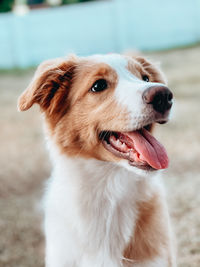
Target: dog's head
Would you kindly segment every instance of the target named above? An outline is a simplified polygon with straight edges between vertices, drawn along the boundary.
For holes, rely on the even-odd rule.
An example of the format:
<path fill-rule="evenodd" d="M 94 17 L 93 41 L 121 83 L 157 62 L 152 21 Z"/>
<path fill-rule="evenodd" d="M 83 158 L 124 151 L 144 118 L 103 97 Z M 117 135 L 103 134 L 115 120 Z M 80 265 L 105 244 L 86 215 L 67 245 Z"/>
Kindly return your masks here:
<path fill-rule="evenodd" d="M 41 111 L 45 114 L 45 118 L 50 136 L 59 148 L 61 152 L 72 157 L 95 158 L 101 160 L 115 162 L 127 166 L 132 169 L 138 168 L 147 170 L 162 169 L 168 167 L 168 160 L 166 152 L 163 146 L 151 135 L 152 127 L 155 122 L 164 123 L 167 121 L 169 112 L 172 104 L 172 94 L 169 89 L 165 86 L 165 81 L 163 76 L 159 69 L 142 57 L 132 57 L 115 54 L 110 54 L 106 55 L 98 55 L 82 58 L 71 56 L 66 59 L 58 59 L 46 61 L 39 66 L 32 81 L 20 98 L 18 106 L 21 111 L 27 110 L 35 103 L 39 104 Z"/>

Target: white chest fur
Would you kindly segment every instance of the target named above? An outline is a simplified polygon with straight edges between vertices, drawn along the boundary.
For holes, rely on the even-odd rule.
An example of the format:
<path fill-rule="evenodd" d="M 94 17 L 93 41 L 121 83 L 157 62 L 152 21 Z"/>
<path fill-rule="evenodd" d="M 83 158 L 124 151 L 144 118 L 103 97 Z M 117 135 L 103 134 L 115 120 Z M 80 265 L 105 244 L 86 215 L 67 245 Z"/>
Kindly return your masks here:
<path fill-rule="evenodd" d="M 46 261 L 48 267 L 69 267 L 73 266 L 82 267 L 115 267 L 122 266 L 123 251 L 133 232 L 134 226 L 137 219 L 137 203 L 140 201 L 147 201 L 151 196 L 153 192 L 157 191 L 160 186 L 156 179 L 152 177 L 145 178 L 137 176 L 132 172 L 111 163 L 101 161 L 76 158 L 68 158 L 64 156 L 57 155 L 54 164 L 54 169 L 48 185 L 45 200 L 45 230 L 47 247 L 46 250 Z"/>

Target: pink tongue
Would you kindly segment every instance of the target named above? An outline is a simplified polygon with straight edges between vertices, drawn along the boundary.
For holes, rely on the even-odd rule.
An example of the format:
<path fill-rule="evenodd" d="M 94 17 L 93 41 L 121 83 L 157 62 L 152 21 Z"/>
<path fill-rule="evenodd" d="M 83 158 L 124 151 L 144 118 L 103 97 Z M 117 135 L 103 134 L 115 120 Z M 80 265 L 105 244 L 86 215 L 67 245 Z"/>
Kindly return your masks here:
<path fill-rule="evenodd" d="M 129 132 L 125 134 L 132 140 L 132 141 L 136 150 L 140 155 L 141 159 L 146 161 L 150 166 L 156 169 L 164 169 L 168 167 L 169 161 L 166 151 L 162 144 L 159 143 L 148 131 L 143 128 L 143 129 L 139 131 Z M 132 156 L 131 153 L 133 153 L 134 152 L 130 152 L 130 157 Z"/>

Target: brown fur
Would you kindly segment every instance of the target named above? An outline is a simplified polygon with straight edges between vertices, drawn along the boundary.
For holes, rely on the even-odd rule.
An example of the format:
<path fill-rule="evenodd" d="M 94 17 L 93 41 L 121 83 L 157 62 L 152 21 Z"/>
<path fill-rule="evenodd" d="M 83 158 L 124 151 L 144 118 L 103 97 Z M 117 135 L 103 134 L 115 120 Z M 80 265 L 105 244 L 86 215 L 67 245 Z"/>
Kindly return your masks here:
<path fill-rule="evenodd" d="M 111 161 L 118 161 L 119 159 L 104 149 L 99 139 L 99 133 L 103 130 L 119 130 L 119 124 L 122 131 L 126 126 L 126 118 L 128 121 L 128 115 L 126 111 L 121 110 L 113 98 L 114 90 L 118 81 L 117 73 L 110 67 L 103 63 L 96 64 L 85 60 L 74 60 L 63 61 L 57 60 L 52 65 L 51 69 L 46 61 L 39 68 L 31 84 L 23 94 L 19 101 L 19 109 L 24 110 L 28 109 L 35 103 L 39 104 L 45 115 L 50 135 L 53 137 L 61 151 L 72 156 L 78 156 L 94 158 Z M 96 94 L 89 91 L 95 81 L 101 78 L 108 80 L 109 89 L 101 94 Z M 98 120 L 98 114 L 101 114 L 101 121 Z M 115 119 L 117 116 L 118 120 Z"/>
<path fill-rule="evenodd" d="M 124 121 L 123 112 L 122 115 L 113 98 L 114 91 L 117 81 L 117 75 L 114 70 L 104 64 L 100 64 L 95 66 L 89 62 L 81 62 L 76 70 L 72 86 L 71 86 L 67 101 L 68 101 L 68 112 L 60 119 L 59 123 L 55 126 L 54 120 L 52 120 L 52 116 L 46 115 L 48 125 L 51 135 L 53 135 L 58 145 L 63 153 L 67 153 L 71 156 L 78 156 L 94 158 L 106 160 L 117 161 L 118 159 L 104 149 L 99 139 L 99 135 L 100 131 L 113 128 L 113 130 L 117 128 L 117 123 L 114 116 L 118 116 L 119 120 Z M 95 81 L 101 78 L 105 78 L 109 83 L 109 90 L 107 90 L 102 94 L 96 94 L 89 91 Z M 101 121 L 98 120 L 98 114 L 102 114 Z M 112 115 L 109 111 L 111 107 L 114 112 Z M 87 63 L 87 67 L 84 66 Z"/>
<path fill-rule="evenodd" d="M 166 217 L 162 216 L 163 208 L 158 195 L 154 195 L 148 202 L 142 202 L 138 203 L 138 211 L 139 209 L 138 219 L 136 223 L 135 229 L 131 239 L 124 252 L 124 258 L 135 261 L 143 261 L 152 259 L 162 254 L 162 249 L 168 247 L 168 232 L 166 228 L 166 223 L 162 219 Z"/>
<path fill-rule="evenodd" d="M 61 117 L 66 113 L 68 105 L 67 98 L 70 88 L 74 70 L 75 66 L 75 62 L 71 59 L 67 61 L 56 59 L 54 60 L 46 61 L 39 66 L 32 81 L 26 90 L 22 95 L 19 100 L 18 106 L 19 110 L 23 111 L 28 109 L 35 103 L 39 104 L 42 111 L 45 112 L 46 116 L 51 117 L 54 127 Z"/>
<path fill-rule="evenodd" d="M 137 57 L 136 60 L 141 64 L 143 68 L 149 75 L 150 81 L 157 82 L 165 84 L 167 84 L 167 83 L 166 79 L 164 75 L 157 65 L 154 64 L 146 59 L 142 57 Z"/>
<path fill-rule="evenodd" d="M 166 84 L 166 81 L 164 76 L 160 70 L 153 64 L 149 61 L 142 57 L 132 57 L 132 60 L 129 60 L 128 67 L 127 65 L 128 70 L 139 78 L 140 78 L 141 80 L 143 75 L 147 75 L 149 77 L 149 81 L 152 82 L 157 82 L 161 83 Z"/>

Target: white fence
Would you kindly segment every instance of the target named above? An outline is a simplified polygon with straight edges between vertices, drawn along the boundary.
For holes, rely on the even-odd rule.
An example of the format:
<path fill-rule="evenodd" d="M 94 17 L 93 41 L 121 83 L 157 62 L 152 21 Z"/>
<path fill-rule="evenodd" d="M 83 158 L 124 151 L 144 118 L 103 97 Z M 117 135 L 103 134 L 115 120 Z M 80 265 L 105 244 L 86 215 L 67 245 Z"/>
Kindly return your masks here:
<path fill-rule="evenodd" d="M 38 10 L 34 10 L 23 16 L 18 16 L 12 13 L 5 13 L 0 15 L 0 68 L 23 67 L 33 66 L 45 59 L 55 57 L 62 56 L 72 52 L 82 55 L 87 55 L 95 53 L 100 53 L 119 52 L 130 49 L 153 50 L 171 48 L 177 46 L 192 44 L 200 41 L 200 0 L 109 0 L 107 1 L 99 1 L 70 5 L 54 8 L 50 8 Z"/>

